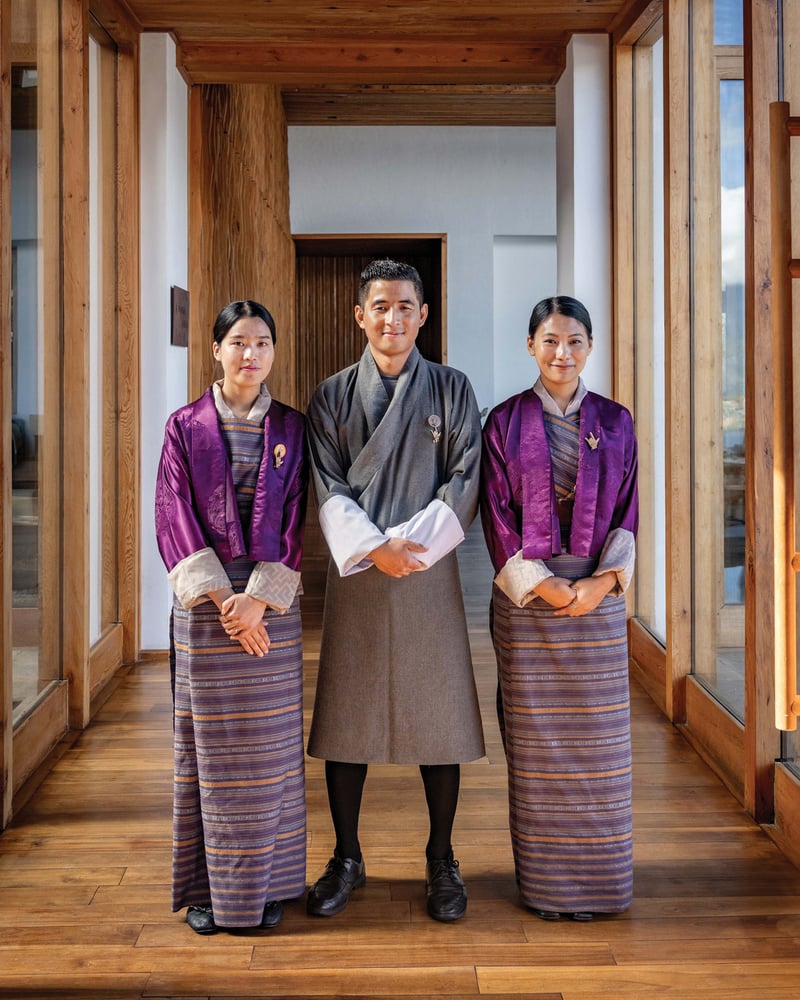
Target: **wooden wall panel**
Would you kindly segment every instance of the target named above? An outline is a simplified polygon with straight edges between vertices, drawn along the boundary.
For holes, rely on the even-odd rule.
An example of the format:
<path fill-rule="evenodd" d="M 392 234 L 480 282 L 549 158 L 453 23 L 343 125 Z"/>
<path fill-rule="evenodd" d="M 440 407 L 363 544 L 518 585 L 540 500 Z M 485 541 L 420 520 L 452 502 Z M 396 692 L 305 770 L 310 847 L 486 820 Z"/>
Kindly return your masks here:
<path fill-rule="evenodd" d="M 190 94 L 190 289 L 190 398 L 196 398 L 214 378 L 211 344 L 213 323 L 218 311 L 231 300 L 250 298 L 262 302 L 274 316 L 277 329 L 277 358 L 268 382 L 274 397 L 293 405 L 297 401 L 294 298 L 295 264 L 289 217 L 289 183 L 286 123 L 279 88 L 271 85 L 194 86 Z"/>

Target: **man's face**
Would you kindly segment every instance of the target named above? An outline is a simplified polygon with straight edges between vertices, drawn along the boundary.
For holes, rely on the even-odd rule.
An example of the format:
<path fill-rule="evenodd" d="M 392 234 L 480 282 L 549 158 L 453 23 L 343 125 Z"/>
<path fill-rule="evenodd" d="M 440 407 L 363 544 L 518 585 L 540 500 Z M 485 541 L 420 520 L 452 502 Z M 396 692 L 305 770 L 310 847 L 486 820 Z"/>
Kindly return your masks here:
<path fill-rule="evenodd" d="M 355 306 L 355 317 L 359 326 L 364 330 L 376 363 L 383 374 L 398 375 L 413 348 L 420 328 L 427 318 L 428 307 L 419 303 L 413 284 L 407 280 L 393 281 L 376 280 L 371 283 L 365 304 Z"/>

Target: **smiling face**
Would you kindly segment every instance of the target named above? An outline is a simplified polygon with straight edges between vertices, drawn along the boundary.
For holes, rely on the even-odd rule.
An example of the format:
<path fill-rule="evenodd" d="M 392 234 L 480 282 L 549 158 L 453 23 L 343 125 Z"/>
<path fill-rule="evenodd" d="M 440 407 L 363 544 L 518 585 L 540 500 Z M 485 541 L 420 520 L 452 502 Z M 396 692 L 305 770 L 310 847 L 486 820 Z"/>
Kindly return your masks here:
<path fill-rule="evenodd" d="M 575 392 L 578 386 L 578 381 L 592 350 L 592 343 L 583 324 L 573 318 L 559 314 L 552 314 L 539 324 L 533 335 L 528 336 L 528 350 L 539 366 L 543 384 L 555 399 Z"/>
<path fill-rule="evenodd" d="M 270 330 L 263 320 L 254 316 L 244 316 L 232 325 L 220 343 L 213 342 L 214 359 L 222 366 L 224 376 L 223 383 L 223 392 L 233 395 L 244 390 L 256 388 L 268 375 L 274 362 L 275 348 Z"/>
<path fill-rule="evenodd" d="M 364 303 L 355 307 L 355 317 L 358 324 L 365 332 L 373 356 L 381 372 L 388 375 L 398 375 L 414 347 L 419 330 L 426 320 L 428 312 L 428 306 L 419 302 L 414 286 L 411 281 L 402 280 L 396 281 L 374 280 L 370 285 Z"/>

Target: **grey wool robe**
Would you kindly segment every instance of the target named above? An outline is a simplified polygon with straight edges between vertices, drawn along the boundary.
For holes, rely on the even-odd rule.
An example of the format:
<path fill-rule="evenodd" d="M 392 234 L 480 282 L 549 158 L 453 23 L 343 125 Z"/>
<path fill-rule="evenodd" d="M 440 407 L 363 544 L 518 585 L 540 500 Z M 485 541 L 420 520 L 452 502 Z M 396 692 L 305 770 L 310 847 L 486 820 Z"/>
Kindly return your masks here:
<path fill-rule="evenodd" d="M 318 682 L 308 750 L 311 756 L 344 762 L 440 764 L 466 762 L 483 756 L 484 747 L 455 548 L 475 515 L 479 485 L 480 419 L 471 386 L 463 372 L 425 361 L 415 347 L 390 394 L 367 346 L 359 363 L 329 378 L 318 387 L 307 410 L 310 455 L 322 529 L 331 552 L 327 583 Z M 399 535 L 430 547 L 418 557 L 429 567 L 403 578 L 392 578 L 376 568 L 366 555 L 388 538 Z"/>

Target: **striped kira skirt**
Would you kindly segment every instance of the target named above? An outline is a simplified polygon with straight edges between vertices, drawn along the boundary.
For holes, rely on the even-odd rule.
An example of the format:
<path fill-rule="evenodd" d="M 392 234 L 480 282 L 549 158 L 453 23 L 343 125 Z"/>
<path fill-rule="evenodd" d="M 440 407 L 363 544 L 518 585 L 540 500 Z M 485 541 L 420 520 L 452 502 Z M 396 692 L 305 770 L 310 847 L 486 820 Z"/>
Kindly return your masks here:
<path fill-rule="evenodd" d="M 577 618 L 554 616 L 552 607 L 538 597 L 524 609 L 517 608 L 495 587 L 493 592 L 492 631 L 499 672 L 498 712 L 503 732 L 509 779 L 510 827 L 517 879 L 525 905 L 560 912 L 622 912 L 631 904 L 633 875 L 632 849 L 631 748 L 625 598 L 608 596 L 593 613 Z M 597 562 L 566 555 L 546 561 L 556 575 L 572 580 L 590 575 Z"/>
<path fill-rule="evenodd" d="M 306 827 L 302 717 L 302 642 L 298 598 L 284 616 L 267 610 L 270 651 L 263 659 L 248 654 L 228 638 L 218 620 L 219 612 L 210 601 L 189 610 L 174 608 L 175 698 L 173 855 L 173 911 L 189 905 L 212 905 L 215 922 L 222 927 L 258 927 L 266 902 L 298 897 L 305 889 Z"/>

